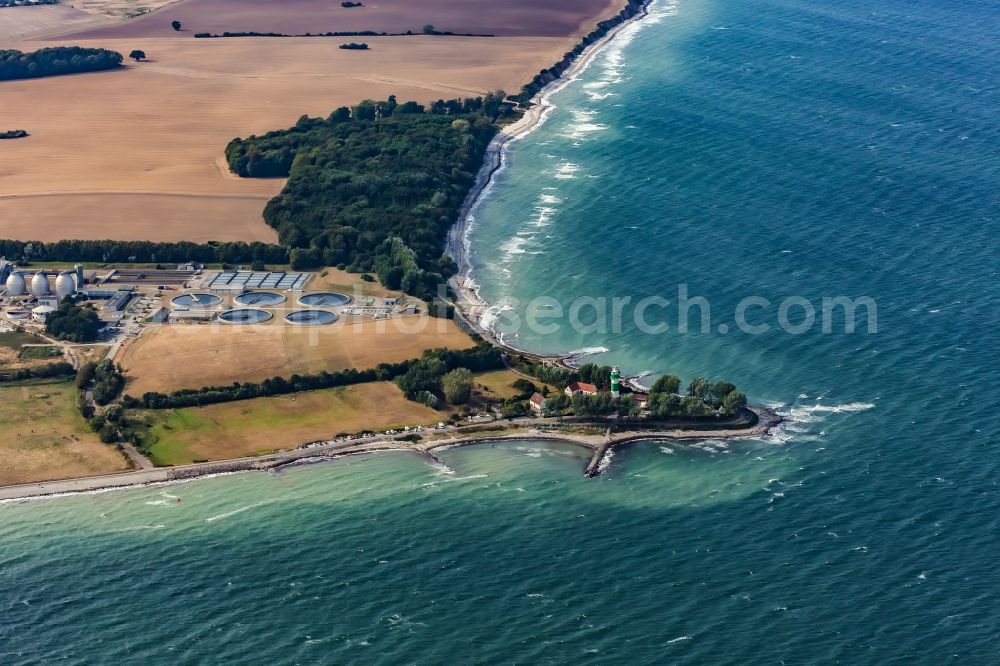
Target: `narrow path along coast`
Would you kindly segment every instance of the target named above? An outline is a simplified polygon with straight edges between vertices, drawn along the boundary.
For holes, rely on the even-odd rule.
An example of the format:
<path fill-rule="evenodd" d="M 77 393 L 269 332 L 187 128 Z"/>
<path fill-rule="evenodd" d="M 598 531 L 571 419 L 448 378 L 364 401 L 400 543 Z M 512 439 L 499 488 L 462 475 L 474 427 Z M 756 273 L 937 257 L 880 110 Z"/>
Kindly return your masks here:
<path fill-rule="evenodd" d="M 250 471 L 273 471 L 293 465 L 330 460 L 345 456 L 388 451 L 408 451 L 423 455 L 439 465 L 444 465 L 434 454 L 435 450 L 485 443 L 527 439 L 571 443 L 592 452 L 584 472 L 589 478 L 600 473 L 601 463 L 610 451 L 640 441 L 687 441 L 714 438 L 750 438 L 764 436 L 782 421 L 782 417 L 768 409 L 755 406 L 749 409 L 747 417 L 716 429 L 705 429 L 705 424 L 681 423 L 662 429 L 631 430 L 629 424 L 621 424 L 615 433 L 608 427 L 603 434 L 560 430 L 567 423 L 557 418 L 523 419 L 470 426 L 447 427 L 444 431 L 424 431 L 436 438 L 418 442 L 398 441 L 388 434 L 308 443 L 295 449 L 258 456 L 169 467 L 146 468 L 114 474 L 13 485 L 0 488 L 0 501 L 74 494 L 182 481 L 214 475 Z"/>

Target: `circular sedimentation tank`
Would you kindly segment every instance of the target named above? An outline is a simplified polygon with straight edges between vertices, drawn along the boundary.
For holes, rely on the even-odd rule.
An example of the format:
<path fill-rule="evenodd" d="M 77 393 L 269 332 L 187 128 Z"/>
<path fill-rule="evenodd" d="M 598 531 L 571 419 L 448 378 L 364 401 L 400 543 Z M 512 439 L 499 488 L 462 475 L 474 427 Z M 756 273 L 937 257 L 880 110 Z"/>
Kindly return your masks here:
<path fill-rule="evenodd" d="M 351 302 L 351 297 L 335 292 L 319 292 L 301 296 L 298 301 L 300 305 L 308 306 L 331 307 L 336 307 L 345 305 Z"/>
<path fill-rule="evenodd" d="M 245 308 L 247 309 L 236 309 L 227 311 L 219 314 L 218 319 L 224 323 L 237 324 L 254 324 L 266 322 L 274 316 L 270 313 L 264 310 Z"/>
<path fill-rule="evenodd" d="M 291 324 L 300 325 L 324 325 L 332 323 L 338 319 L 337 314 L 324 310 L 313 310 L 301 310 L 292 312 L 285 316 L 285 320 Z"/>
<path fill-rule="evenodd" d="M 261 307 L 273 307 L 286 301 L 286 296 L 273 292 L 257 291 L 242 293 L 234 298 L 234 303 L 239 305 Z"/>
<path fill-rule="evenodd" d="M 179 295 L 170 300 L 174 306 L 189 308 L 208 308 L 216 306 L 222 303 L 222 298 L 218 295 L 206 293 L 191 293 Z"/>

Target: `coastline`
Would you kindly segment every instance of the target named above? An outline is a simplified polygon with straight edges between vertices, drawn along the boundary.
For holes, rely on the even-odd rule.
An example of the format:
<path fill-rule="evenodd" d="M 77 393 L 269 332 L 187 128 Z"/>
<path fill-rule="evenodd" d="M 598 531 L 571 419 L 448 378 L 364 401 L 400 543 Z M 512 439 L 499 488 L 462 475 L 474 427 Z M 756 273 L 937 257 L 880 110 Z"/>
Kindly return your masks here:
<path fill-rule="evenodd" d="M 107 492 L 117 490 L 178 483 L 228 474 L 256 471 L 275 472 L 294 466 L 335 460 L 347 456 L 393 451 L 406 451 L 423 456 L 436 466 L 448 467 L 432 453 L 439 450 L 486 443 L 528 439 L 569 443 L 590 451 L 590 460 L 583 472 L 586 477 L 594 477 L 605 469 L 609 453 L 617 449 L 640 441 L 695 441 L 709 439 L 750 439 L 765 436 L 785 419 L 766 407 L 754 406 L 748 409 L 755 415 L 755 421 L 744 426 L 739 423 L 708 430 L 697 429 L 697 424 L 679 423 L 673 428 L 661 430 L 624 430 L 612 434 L 610 427 L 604 435 L 560 431 L 552 427 L 559 423 L 558 419 L 530 419 L 523 422 L 498 422 L 452 431 L 449 437 L 414 443 L 394 440 L 391 436 L 378 435 L 362 439 L 313 442 L 294 449 L 258 456 L 166 467 L 133 470 L 111 474 L 0 486 L 0 504 L 25 500 Z"/>
<path fill-rule="evenodd" d="M 506 167 L 506 156 L 510 143 L 525 137 L 541 126 L 556 107 L 549 103 L 549 98 L 561 90 L 587 69 L 593 61 L 622 31 L 648 16 L 653 0 L 645 0 L 637 13 L 611 29 L 602 38 L 586 47 L 562 75 L 549 83 L 531 99 L 531 105 L 517 121 L 500 129 L 487 148 L 484 163 L 477 174 L 475 182 L 462 205 L 456 222 L 449 231 L 445 252 L 454 259 L 460 270 L 448 281 L 455 294 L 453 302 L 457 315 L 466 325 L 491 343 L 505 350 L 549 360 L 570 367 L 579 354 L 538 354 L 517 348 L 499 339 L 491 328 L 482 324 L 483 318 L 492 306 L 481 297 L 474 280 L 474 268 L 471 263 L 469 234 L 472 214 L 483 201 L 493 184 L 495 175 Z"/>

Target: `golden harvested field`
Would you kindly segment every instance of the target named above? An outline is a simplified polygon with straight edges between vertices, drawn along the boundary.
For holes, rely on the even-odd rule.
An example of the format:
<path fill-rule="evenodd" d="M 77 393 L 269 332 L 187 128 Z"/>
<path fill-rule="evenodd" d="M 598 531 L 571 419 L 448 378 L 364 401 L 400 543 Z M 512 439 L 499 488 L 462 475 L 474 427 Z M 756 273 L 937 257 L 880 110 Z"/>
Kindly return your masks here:
<path fill-rule="evenodd" d="M 308 285 L 309 290 L 321 291 L 325 290 L 334 291 L 349 295 L 357 302 L 364 297 L 369 296 L 378 298 L 388 296 L 394 296 L 400 298 L 405 298 L 400 292 L 396 292 L 386 289 L 376 278 L 373 282 L 368 282 L 361 279 L 361 274 L 349 272 L 330 267 L 325 269 L 311 279 Z"/>
<path fill-rule="evenodd" d="M 474 346 L 472 340 L 450 320 L 416 316 L 385 320 L 357 322 L 342 321 L 328 326 L 296 327 L 277 322 L 262 325 L 236 326 L 220 324 L 204 325 L 168 325 L 151 328 L 126 346 L 116 361 L 125 368 L 128 380 L 125 392 L 137 397 L 148 391 L 170 392 L 178 389 L 230 384 L 234 382 L 259 381 L 276 376 L 287 377 L 294 373 L 304 374 L 353 368 L 362 369 L 372 368 L 383 362 L 396 362 L 418 357 L 427 349 L 446 347 L 458 349 Z"/>
<path fill-rule="evenodd" d="M 0 82 L 5 127 L 30 131 L 28 138 L 4 142 L 4 159 L 0 161 L 0 238 L 50 241 L 62 238 L 180 240 L 275 240 L 275 233 L 262 222 L 262 207 L 283 185 L 282 179 L 239 179 L 228 172 L 221 155 L 231 138 L 292 126 L 300 115 L 327 116 L 336 106 L 353 104 L 365 98 L 432 99 L 474 95 L 497 88 L 515 90 L 542 68 L 550 65 L 575 43 L 573 38 L 547 37 L 477 38 L 416 36 L 397 38 L 369 38 L 373 48 L 366 52 L 340 50 L 336 38 L 263 38 L 201 39 L 151 38 L 72 40 L 81 46 L 110 48 L 126 54 L 137 47 L 147 52 L 148 62 L 132 63 L 117 71 Z M 54 41 L 11 44 L 23 51 L 53 45 Z"/>
<path fill-rule="evenodd" d="M 71 0 L 74 8 L 93 14 L 102 15 L 120 19 L 146 14 L 169 5 L 177 4 L 179 0 Z M 165 19 L 168 24 L 172 18 Z"/>
<path fill-rule="evenodd" d="M 156 441 L 150 448 L 152 460 L 159 465 L 185 464 L 198 460 L 216 460 L 262 454 L 332 437 L 339 433 L 351 433 L 366 430 L 384 430 L 395 427 L 435 424 L 443 419 L 441 413 L 406 399 L 397 387 L 389 382 L 377 382 L 334 389 L 306 392 L 293 395 L 247 400 L 202 407 L 144 413 L 157 421 L 151 431 Z"/>
<path fill-rule="evenodd" d="M 625 3 L 620 0 L 507 0 L 500 2 L 485 0 L 366 0 L 363 7 L 343 8 L 337 0 L 181 0 L 165 10 L 123 24 L 85 31 L 74 36 L 86 38 L 99 37 L 161 37 L 188 38 L 199 31 L 215 33 L 248 31 L 290 34 L 361 31 L 397 33 L 420 33 L 425 25 L 430 24 L 440 31 L 507 36 L 570 36 L 590 29 L 594 23 L 620 10 Z M 135 0 L 82 0 L 81 8 L 87 9 L 89 5 L 136 5 Z M 183 30 L 176 33 L 169 24 L 176 19 L 182 23 Z M 155 0 L 141 5 L 152 7 L 167 4 L 163 0 Z"/>
<path fill-rule="evenodd" d="M 30 7 L 10 7 L 0 8 L 0 44 L 9 40 L 45 35 L 77 29 L 88 26 L 104 26 L 109 22 L 65 4 Z"/>
<path fill-rule="evenodd" d="M 0 388 L 0 455 L 3 461 L 0 465 L 0 485 L 34 482 L 116 472 L 127 468 L 126 461 L 114 446 L 102 444 L 80 416 L 76 406 L 76 391 L 72 382 Z"/>

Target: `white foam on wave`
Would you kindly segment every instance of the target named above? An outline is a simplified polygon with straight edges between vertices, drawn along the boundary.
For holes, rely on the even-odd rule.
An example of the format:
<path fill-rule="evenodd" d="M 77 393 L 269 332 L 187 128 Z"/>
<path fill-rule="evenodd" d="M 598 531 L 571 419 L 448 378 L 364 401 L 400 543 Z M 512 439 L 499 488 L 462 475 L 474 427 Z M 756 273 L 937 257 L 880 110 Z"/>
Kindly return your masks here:
<path fill-rule="evenodd" d="M 262 506 L 275 502 L 278 499 L 268 499 L 227 512 L 212 517 L 206 518 L 204 522 L 209 523 L 215 522 L 244 512 Z"/>
<path fill-rule="evenodd" d="M 805 405 L 801 404 L 791 405 L 780 403 L 768 405 L 774 412 L 783 417 L 783 421 L 767 438 L 771 443 L 782 445 L 792 441 L 799 442 L 816 441 L 825 436 L 826 431 L 817 429 L 816 424 L 822 423 L 830 414 L 854 413 L 876 408 L 874 403 L 862 402 L 861 401 L 835 405 L 819 404 Z"/>
<path fill-rule="evenodd" d="M 584 138 L 588 135 L 608 129 L 608 126 L 600 123 L 580 123 L 573 126 L 565 135 L 567 138 L 576 139 Z"/>
<path fill-rule="evenodd" d="M 555 174 L 555 178 L 564 180 L 567 179 L 575 179 L 577 174 L 581 169 L 580 165 L 568 161 L 564 161 L 558 166 Z"/>
<path fill-rule="evenodd" d="M 154 530 L 162 529 L 166 527 L 164 524 L 159 524 L 155 525 L 142 525 L 130 527 L 121 528 L 110 530 L 111 533 L 118 533 L 135 531 Z"/>
<path fill-rule="evenodd" d="M 509 312 L 514 310 L 513 305 L 509 303 L 505 298 L 496 304 L 489 306 L 483 313 L 480 318 L 480 326 L 484 329 L 495 333 L 494 327 L 498 319 L 505 312 Z"/>
<path fill-rule="evenodd" d="M 597 472 L 602 473 L 609 468 L 611 464 L 614 457 L 614 453 L 613 449 L 608 449 L 598 465 Z"/>

